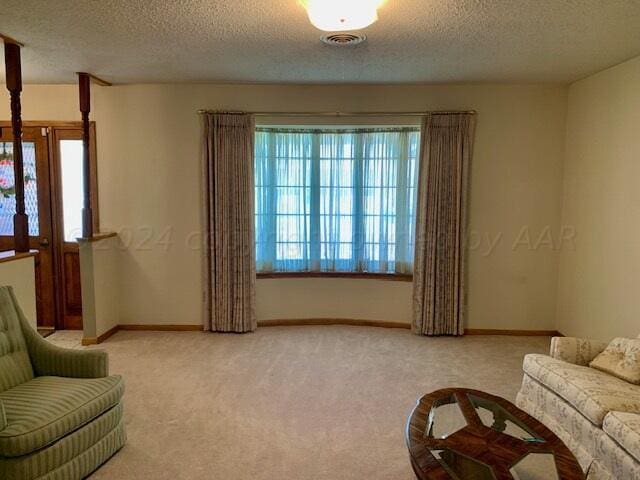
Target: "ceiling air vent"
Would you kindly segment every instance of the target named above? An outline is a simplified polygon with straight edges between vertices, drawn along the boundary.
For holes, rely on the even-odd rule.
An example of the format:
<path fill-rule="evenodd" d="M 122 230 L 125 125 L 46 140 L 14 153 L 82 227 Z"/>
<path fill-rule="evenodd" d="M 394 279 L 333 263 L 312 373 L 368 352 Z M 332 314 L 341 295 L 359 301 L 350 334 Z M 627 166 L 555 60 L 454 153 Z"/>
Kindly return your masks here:
<path fill-rule="evenodd" d="M 368 38 L 364 35 L 360 35 L 351 33 L 333 33 L 321 37 L 322 42 L 328 45 L 335 46 L 353 46 L 358 45 L 364 42 Z"/>

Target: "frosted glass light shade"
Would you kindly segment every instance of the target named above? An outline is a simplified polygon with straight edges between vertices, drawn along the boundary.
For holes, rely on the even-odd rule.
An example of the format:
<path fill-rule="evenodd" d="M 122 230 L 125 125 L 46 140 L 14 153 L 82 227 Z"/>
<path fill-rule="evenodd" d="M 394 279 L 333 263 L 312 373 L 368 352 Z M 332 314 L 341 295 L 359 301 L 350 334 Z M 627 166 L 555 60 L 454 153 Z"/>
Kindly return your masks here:
<path fill-rule="evenodd" d="M 306 0 L 304 3 L 311 23 L 320 30 L 329 31 L 337 31 L 358 30 L 366 27 L 374 23 L 378 19 L 377 10 L 384 2 L 384 0 Z"/>

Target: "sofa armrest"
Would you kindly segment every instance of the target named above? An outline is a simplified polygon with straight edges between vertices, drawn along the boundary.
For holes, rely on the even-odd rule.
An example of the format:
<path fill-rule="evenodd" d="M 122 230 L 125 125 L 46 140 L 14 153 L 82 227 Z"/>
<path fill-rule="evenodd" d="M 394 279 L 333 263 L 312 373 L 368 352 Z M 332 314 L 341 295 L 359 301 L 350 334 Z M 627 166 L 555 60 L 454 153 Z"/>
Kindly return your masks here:
<path fill-rule="evenodd" d="M 607 343 L 598 341 L 571 337 L 553 337 L 551 341 L 550 356 L 557 359 L 570 363 L 583 366 L 587 366 L 592 360 L 606 348 Z"/>

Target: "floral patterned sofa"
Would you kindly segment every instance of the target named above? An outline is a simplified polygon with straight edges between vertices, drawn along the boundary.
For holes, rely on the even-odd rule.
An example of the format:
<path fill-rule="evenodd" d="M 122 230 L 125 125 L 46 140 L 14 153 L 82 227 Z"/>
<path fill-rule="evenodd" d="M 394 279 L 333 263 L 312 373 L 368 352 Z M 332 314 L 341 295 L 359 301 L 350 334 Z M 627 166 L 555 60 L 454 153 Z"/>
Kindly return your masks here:
<path fill-rule="evenodd" d="M 525 357 L 523 366 L 524 374 L 522 386 L 517 398 L 517 405 L 542 422 L 557 434 L 572 451 L 587 474 L 588 480 L 621 480 L 640 479 L 640 386 L 627 382 L 607 373 L 588 367 L 589 363 L 607 347 L 607 343 L 568 337 L 556 337 L 552 339 L 550 355 L 530 354 Z"/>

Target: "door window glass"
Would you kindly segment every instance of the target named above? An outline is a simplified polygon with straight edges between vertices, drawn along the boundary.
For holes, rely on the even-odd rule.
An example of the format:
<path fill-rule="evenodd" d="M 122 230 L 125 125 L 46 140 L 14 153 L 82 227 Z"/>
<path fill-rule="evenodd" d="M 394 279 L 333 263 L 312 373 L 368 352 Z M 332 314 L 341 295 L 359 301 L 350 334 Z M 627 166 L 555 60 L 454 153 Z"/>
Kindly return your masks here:
<path fill-rule="evenodd" d="M 13 151 L 13 142 L 0 142 L 0 236 L 14 236 L 13 218 L 16 210 Z M 25 208 L 29 223 L 29 236 L 39 236 L 38 207 L 38 198 L 36 164 L 35 146 L 34 142 L 23 142 L 23 153 L 25 200 Z"/>
<path fill-rule="evenodd" d="M 82 236 L 82 216 L 84 184 L 83 169 L 83 144 L 81 140 L 60 140 L 60 157 L 61 167 L 62 189 L 63 220 L 64 224 L 64 240 L 67 242 L 75 242 L 77 238 Z"/>

